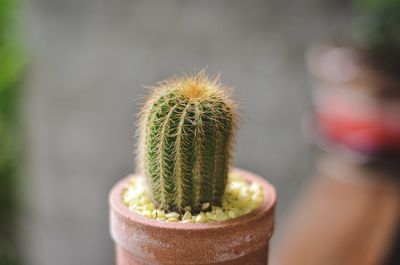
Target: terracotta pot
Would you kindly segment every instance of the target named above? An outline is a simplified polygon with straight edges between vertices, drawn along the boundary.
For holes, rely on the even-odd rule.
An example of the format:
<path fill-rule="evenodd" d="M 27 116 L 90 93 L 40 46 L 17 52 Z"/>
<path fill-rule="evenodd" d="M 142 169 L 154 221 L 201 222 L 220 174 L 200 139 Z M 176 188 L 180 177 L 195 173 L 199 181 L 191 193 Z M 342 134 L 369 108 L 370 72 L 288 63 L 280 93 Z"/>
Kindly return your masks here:
<path fill-rule="evenodd" d="M 259 208 L 246 215 L 231 220 L 210 223 L 196 224 L 168 223 L 147 218 L 130 211 L 124 204 L 122 200 L 122 192 L 129 179 L 138 175 L 131 175 L 117 183 L 112 189 L 109 197 L 110 211 L 110 224 L 111 234 L 116 244 L 116 265 L 148 265 L 152 264 L 169 265 L 208 264 L 253 265 L 268 264 L 268 244 L 273 232 L 274 212 L 276 201 L 276 192 L 272 185 L 259 176 L 247 171 L 237 169 L 248 181 L 259 183 L 264 188 L 264 201 Z"/>
<path fill-rule="evenodd" d="M 318 174 L 296 202 L 285 226 L 284 232 L 278 245 L 274 264 L 281 265 L 375 265 L 387 264 L 385 261 L 394 238 L 400 213 L 400 183 L 380 173 L 371 171 L 335 156 L 328 156 L 320 160 L 318 164 Z"/>

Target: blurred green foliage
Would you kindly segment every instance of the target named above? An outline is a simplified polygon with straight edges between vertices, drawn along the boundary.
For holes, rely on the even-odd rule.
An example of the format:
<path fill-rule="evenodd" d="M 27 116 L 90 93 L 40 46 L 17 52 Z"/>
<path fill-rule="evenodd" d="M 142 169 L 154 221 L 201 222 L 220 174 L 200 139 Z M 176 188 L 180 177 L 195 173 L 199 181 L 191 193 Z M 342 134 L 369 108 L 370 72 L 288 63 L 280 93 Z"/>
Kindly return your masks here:
<path fill-rule="evenodd" d="M 0 265 L 10 265 L 19 264 L 15 244 L 15 233 L 18 210 L 18 174 L 21 167 L 22 154 L 21 145 L 21 133 L 19 113 L 19 103 L 22 73 L 25 62 L 25 57 L 24 50 L 19 40 L 16 23 L 17 19 L 19 4 L 16 0 L 0 0 Z"/>
<path fill-rule="evenodd" d="M 400 0 L 355 0 L 355 7 L 359 15 L 358 23 L 356 23 L 356 39 L 359 45 L 369 53 L 374 59 L 378 59 L 384 63 L 393 63 L 398 64 L 400 60 Z"/>

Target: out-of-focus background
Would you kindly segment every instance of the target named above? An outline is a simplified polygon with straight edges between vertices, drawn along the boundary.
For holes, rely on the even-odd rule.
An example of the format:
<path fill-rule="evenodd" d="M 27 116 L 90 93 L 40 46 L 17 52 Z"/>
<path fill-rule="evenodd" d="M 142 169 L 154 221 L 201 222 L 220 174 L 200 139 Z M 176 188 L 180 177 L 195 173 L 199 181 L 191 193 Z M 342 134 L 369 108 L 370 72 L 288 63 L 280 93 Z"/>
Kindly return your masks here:
<path fill-rule="evenodd" d="M 317 0 L 266 1 L 206 1 L 46 0 L 32 0 L 23 2 L 17 23 L 21 28 L 28 55 L 26 69 L 23 73 L 23 96 L 24 152 L 16 165 L 24 170 L 20 177 L 23 215 L 19 219 L 17 232 L 22 251 L 19 256 L 25 263 L 35 265 L 114 264 L 114 245 L 108 233 L 108 214 L 107 195 L 111 187 L 117 180 L 134 171 L 134 125 L 140 100 L 146 93 L 145 85 L 151 85 L 175 73 L 190 72 L 206 67 L 210 74 L 221 73 L 222 81 L 235 87 L 235 96 L 239 99 L 244 120 L 238 135 L 234 164 L 264 176 L 276 186 L 279 196 L 275 240 L 280 238 L 280 223 L 284 222 L 288 206 L 312 173 L 312 151 L 301 132 L 301 119 L 310 109 L 309 81 L 304 64 L 304 51 L 313 41 L 347 33 L 350 15 L 347 1 Z"/>

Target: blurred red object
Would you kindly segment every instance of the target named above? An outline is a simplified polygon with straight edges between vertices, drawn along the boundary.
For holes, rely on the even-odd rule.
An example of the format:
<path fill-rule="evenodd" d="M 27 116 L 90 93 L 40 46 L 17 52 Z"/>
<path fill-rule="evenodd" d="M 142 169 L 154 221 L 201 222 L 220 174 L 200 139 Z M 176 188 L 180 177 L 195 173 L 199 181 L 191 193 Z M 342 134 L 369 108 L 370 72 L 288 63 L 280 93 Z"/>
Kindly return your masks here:
<path fill-rule="evenodd" d="M 336 143 L 344 145 L 352 149 L 365 153 L 373 154 L 383 151 L 400 151 L 400 112 L 385 109 L 375 105 L 362 102 L 358 102 L 339 95 L 331 95 L 321 100 L 324 102 L 318 102 L 316 113 L 317 122 L 320 132 L 323 136 Z"/>
<path fill-rule="evenodd" d="M 307 57 L 308 67 L 315 78 L 314 99 L 315 111 L 318 129 L 322 137 L 334 144 L 342 145 L 357 152 L 372 155 L 387 151 L 389 152 L 400 151 L 400 79 L 387 74 L 367 62 L 363 55 L 348 47 L 319 47 L 310 51 Z"/>

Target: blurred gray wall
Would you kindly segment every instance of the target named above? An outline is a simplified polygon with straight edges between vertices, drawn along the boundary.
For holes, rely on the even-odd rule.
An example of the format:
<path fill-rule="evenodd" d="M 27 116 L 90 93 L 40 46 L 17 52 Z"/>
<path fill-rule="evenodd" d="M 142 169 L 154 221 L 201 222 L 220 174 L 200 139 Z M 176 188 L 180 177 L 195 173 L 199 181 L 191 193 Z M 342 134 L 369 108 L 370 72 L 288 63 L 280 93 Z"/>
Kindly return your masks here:
<path fill-rule="evenodd" d="M 221 73 L 222 81 L 235 87 L 235 95 L 239 99 L 245 119 L 238 136 L 235 156 L 236 165 L 251 170 L 268 178 L 277 188 L 279 195 L 276 241 L 289 204 L 312 171 L 311 151 L 301 134 L 300 125 L 302 115 L 310 109 L 309 84 L 303 58 L 305 48 L 314 39 L 327 37 L 343 31 L 347 15 L 340 1 L 295 0 L 287 1 L 202 1 L 57 0 L 31 0 L 27 7 L 27 33 L 32 53 L 31 73 L 28 79 L 26 113 L 28 128 L 28 164 L 25 188 L 26 214 L 22 222 L 23 230 L 22 240 L 28 265 L 114 264 L 113 243 L 108 234 L 107 194 L 113 183 L 134 170 L 133 154 L 135 117 L 140 99 L 147 92 L 141 85 L 150 85 L 175 73 L 192 72 L 206 66 L 210 74 Z"/>

